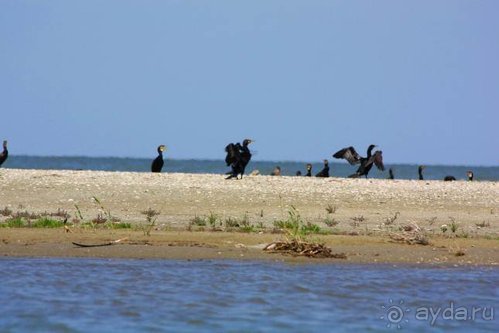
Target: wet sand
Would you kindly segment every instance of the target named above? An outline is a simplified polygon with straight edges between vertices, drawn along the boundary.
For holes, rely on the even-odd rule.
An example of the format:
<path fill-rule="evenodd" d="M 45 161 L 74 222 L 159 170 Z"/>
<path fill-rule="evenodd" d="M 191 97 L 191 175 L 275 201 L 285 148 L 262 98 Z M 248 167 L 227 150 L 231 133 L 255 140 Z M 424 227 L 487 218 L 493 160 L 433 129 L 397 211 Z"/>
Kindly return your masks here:
<path fill-rule="evenodd" d="M 79 216 L 78 209 L 86 222 L 99 216 L 114 216 L 121 221 L 133 223 L 132 229 L 120 230 L 100 230 L 71 226 L 71 232 L 67 233 L 62 229 L 0 228 L 0 256 L 38 256 L 134 258 L 203 259 L 220 258 L 307 261 L 321 261 L 325 260 L 296 258 L 262 252 L 263 245 L 285 238 L 284 234 L 271 233 L 275 220 L 286 220 L 292 206 L 296 208 L 304 222 L 316 224 L 324 231 L 334 235 L 311 235 L 311 239 L 325 243 L 337 253 L 347 253 L 347 260 L 327 259 L 336 262 L 363 262 L 477 264 L 496 265 L 499 261 L 499 186 L 497 182 L 434 181 L 288 177 L 250 176 L 243 179 L 226 181 L 222 175 L 195 174 L 158 174 L 127 172 L 114 172 L 0 169 L 0 209 L 34 213 L 66 211 L 71 215 L 69 223 Z M 196 216 L 203 217 L 214 214 L 222 222 L 230 218 L 242 220 L 245 216 L 251 224 L 265 227 L 267 231 L 263 233 L 219 232 L 213 231 L 185 231 Z M 393 243 L 387 234 L 409 224 L 417 224 L 427 233 L 431 244 L 427 246 Z M 150 237 L 146 236 L 140 229 L 147 221 L 142 212 L 150 208 L 160 212 Z M 96 248 L 77 248 L 71 242 L 105 242 L 127 237 L 117 245 Z M 397 211 L 399 216 L 391 226 L 385 224 Z M 453 221 L 458 228 L 453 234 L 448 227 Z M 334 220 L 338 224 L 332 228 L 325 224 Z M 460 250 L 465 251 L 463 256 L 454 255 Z M 447 231 L 442 233 L 442 225 L 448 225 Z M 8 217 L 0 215 L 0 224 Z M 326 212 L 328 206 L 333 208 L 333 213 Z"/>

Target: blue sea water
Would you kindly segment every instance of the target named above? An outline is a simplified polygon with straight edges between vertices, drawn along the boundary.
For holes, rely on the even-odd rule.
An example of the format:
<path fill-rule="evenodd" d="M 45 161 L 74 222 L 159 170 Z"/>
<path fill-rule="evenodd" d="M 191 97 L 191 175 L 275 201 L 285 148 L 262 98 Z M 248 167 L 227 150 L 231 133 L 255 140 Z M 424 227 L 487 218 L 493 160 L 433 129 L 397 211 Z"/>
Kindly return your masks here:
<path fill-rule="evenodd" d="M 1 279 L 0 288 L 1 301 L 0 332 L 354 332 L 382 332 L 402 330 L 406 332 L 497 332 L 499 304 L 499 269 L 488 267 L 425 267 L 382 265 L 320 264 L 287 264 L 274 262 L 205 260 L 193 261 L 168 260 L 80 259 L 64 259 L 2 258 L 0 262 Z"/>
<path fill-rule="evenodd" d="M 132 158 L 98 157 L 63 157 L 17 156 L 10 155 L 8 160 L 1 166 L 5 168 L 36 169 L 52 169 L 122 171 L 149 172 L 152 159 Z M 474 166 L 449 166 L 427 165 L 424 171 L 424 178 L 430 180 L 441 180 L 448 175 L 452 175 L 457 179 L 466 179 L 466 172 L 472 169 L 476 180 L 490 180 L 495 181 L 499 180 L 499 166 L 492 167 Z M 225 174 L 229 169 L 223 160 L 194 160 L 166 159 L 163 172 L 200 173 Z M 269 175 L 276 166 L 280 165 L 283 175 L 295 175 L 298 170 L 305 174 L 306 162 L 274 161 L 258 161 L 252 160 L 247 167 L 247 174 L 253 170 L 259 170 L 261 175 Z M 396 179 L 418 179 L 417 165 L 403 164 L 397 164 L 391 165 L 385 164 L 386 169 L 392 168 Z M 339 163 L 330 161 L 330 176 L 345 177 L 355 172 L 357 167 L 344 162 Z M 388 178 L 388 171 L 382 172 L 373 168 L 369 174 L 369 178 Z M 322 169 L 322 162 L 313 163 L 313 170 L 314 174 Z"/>

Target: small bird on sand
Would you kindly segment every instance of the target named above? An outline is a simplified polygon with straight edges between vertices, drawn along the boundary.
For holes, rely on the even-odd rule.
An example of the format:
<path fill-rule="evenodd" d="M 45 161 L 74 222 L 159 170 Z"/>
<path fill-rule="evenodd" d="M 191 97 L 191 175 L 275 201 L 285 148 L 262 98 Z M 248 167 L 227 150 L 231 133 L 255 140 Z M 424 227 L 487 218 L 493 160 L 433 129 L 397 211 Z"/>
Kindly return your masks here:
<path fill-rule="evenodd" d="M 328 159 L 324 160 L 324 166 L 322 170 L 316 174 L 316 177 L 329 177 L 329 170 Z"/>

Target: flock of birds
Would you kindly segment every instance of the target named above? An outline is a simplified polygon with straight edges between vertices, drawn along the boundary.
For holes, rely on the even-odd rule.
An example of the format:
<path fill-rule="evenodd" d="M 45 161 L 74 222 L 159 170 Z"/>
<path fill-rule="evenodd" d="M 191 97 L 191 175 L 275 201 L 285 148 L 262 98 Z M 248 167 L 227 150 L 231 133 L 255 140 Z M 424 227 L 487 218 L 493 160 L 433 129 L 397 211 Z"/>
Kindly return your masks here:
<path fill-rule="evenodd" d="M 359 165 L 355 173 L 348 176 L 350 178 L 358 178 L 364 176 L 366 179 L 373 166 L 384 172 L 385 168 L 383 162 L 382 151 L 376 150 L 373 154 L 373 149 L 378 146 L 372 144 L 368 146 L 365 158 L 360 156 L 352 146 L 341 149 L 331 156 L 337 159 L 344 159 L 351 165 Z M 249 139 L 244 139 L 242 144 L 238 142 L 236 143 L 229 143 L 225 148 L 226 155 L 225 160 L 227 166 L 231 168 L 226 174 L 226 179 L 242 179 L 247 166 L 251 159 L 252 155 L 249 146 L 254 140 Z M 151 172 L 160 172 L 164 163 L 163 158 L 164 144 L 157 147 L 158 155 L 151 165 Z M 314 177 L 329 177 L 329 161 L 325 158 L 323 168 Z M 281 166 L 276 166 L 270 175 L 273 176 L 281 176 Z M 306 166 L 306 172 L 305 176 L 312 177 L 312 164 L 308 163 Z M 418 166 L 419 180 L 423 180 L 423 173 L 424 166 Z M 457 179 L 454 176 L 445 176 L 444 181 L 452 181 Z M 473 171 L 467 171 L 468 180 L 473 180 Z M 389 168 L 389 179 L 394 179 L 393 169 Z M 297 171 L 295 176 L 302 176 L 301 171 Z"/>
<path fill-rule="evenodd" d="M 355 173 L 348 176 L 350 178 L 358 178 L 364 176 L 366 179 L 374 164 L 381 171 L 385 170 L 383 163 L 382 151 L 378 150 L 373 153 L 373 149 L 378 146 L 371 144 L 367 149 L 367 153 L 366 157 L 360 156 L 352 146 L 341 149 L 331 156 L 337 159 L 344 159 L 351 165 L 359 165 Z M 252 155 L 249 146 L 254 140 L 249 139 L 245 139 L 242 144 L 238 143 L 229 143 L 225 148 L 226 156 L 225 161 L 227 166 L 230 166 L 231 170 L 227 174 L 226 179 L 242 179 L 247 166 L 251 159 Z M 167 150 L 165 145 L 159 145 L 157 148 L 158 155 L 153 161 L 151 165 L 151 172 L 157 173 L 161 172 L 164 164 L 163 152 Z M 322 170 L 315 175 L 317 177 L 329 177 L 329 161 L 326 159 Z M 8 154 L 7 141 L 3 140 L 3 150 L 0 156 L 0 166 L 7 160 Z M 312 177 L 312 164 L 306 164 L 306 172 L 305 176 Z M 422 165 L 418 167 L 419 180 L 424 180 L 423 171 L 425 167 Z M 281 176 L 281 169 L 278 165 L 272 172 L 271 175 L 276 176 Z M 454 176 L 446 176 L 443 181 L 452 181 L 457 179 Z M 468 180 L 473 180 L 473 172 L 468 170 L 467 175 Z M 389 179 L 394 179 L 393 169 L 389 168 Z M 296 176 L 302 176 L 301 171 L 297 171 Z"/>

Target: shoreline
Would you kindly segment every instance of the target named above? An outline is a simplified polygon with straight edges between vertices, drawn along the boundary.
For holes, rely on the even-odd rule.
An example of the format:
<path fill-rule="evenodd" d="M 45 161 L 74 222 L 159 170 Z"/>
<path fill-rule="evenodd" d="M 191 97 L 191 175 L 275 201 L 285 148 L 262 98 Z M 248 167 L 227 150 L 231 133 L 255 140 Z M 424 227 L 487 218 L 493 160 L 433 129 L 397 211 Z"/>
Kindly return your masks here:
<path fill-rule="evenodd" d="M 4 228 L 0 237 L 0 257 L 17 258 L 75 258 L 183 260 L 250 260 L 276 262 L 316 264 L 384 264 L 440 267 L 455 266 L 486 266 L 495 267 L 499 266 L 499 254 L 498 241 L 490 239 L 463 239 L 433 238 L 431 244 L 426 246 L 395 243 L 383 236 L 342 236 L 336 235 L 314 236 L 315 240 L 331 248 L 333 253 L 344 253 L 347 259 L 321 258 L 311 258 L 263 251 L 264 246 L 272 242 L 286 237 L 281 234 L 253 234 L 229 232 L 205 232 L 171 231 L 154 232 L 148 237 L 139 231 L 121 230 L 77 230 L 73 228 L 71 233 L 67 233 L 64 228 L 41 229 L 29 228 Z M 108 244 L 117 240 L 121 240 L 113 245 L 94 247 L 77 247 L 73 242 L 88 244 Z M 465 250 L 464 255 L 455 255 L 457 249 Z"/>
<path fill-rule="evenodd" d="M 499 182 L 430 181 L 364 179 L 250 176 L 243 179 L 226 181 L 223 175 L 201 174 L 160 174 L 128 172 L 0 169 L 0 256 L 136 258 L 141 259 L 237 259 L 274 260 L 290 262 L 369 263 L 383 263 L 447 265 L 499 265 Z M 266 253 L 261 250 L 265 245 L 285 238 L 278 226 L 286 223 L 292 214 L 304 225 L 316 231 L 307 237 L 312 240 L 325 243 L 335 253 L 345 252 L 347 259 L 319 259 L 288 256 Z M 28 219 L 47 214 L 52 219 L 62 221 L 66 217 L 72 232 L 66 234 L 63 228 L 13 228 L 5 227 L 8 220 L 24 214 Z M 399 233 L 411 226 L 418 226 L 429 238 L 430 246 L 394 243 L 388 236 L 392 233 Z M 128 237 L 128 242 L 102 248 L 93 248 L 86 252 L 73 248 L 72 242 L 107 242 Z M 149 223 L 145 214 L 149 209 L 158 212 L 150 237 L 144 235 L 144 229 Z M 103 220 L 111 227 L 116 223 L 128 223 L 128 229 L 96 228 L 92 221 Z M 240 232 L 244 227 L 248 233 Z M 455 256 L 460 251 L 463 255 Z"/>

